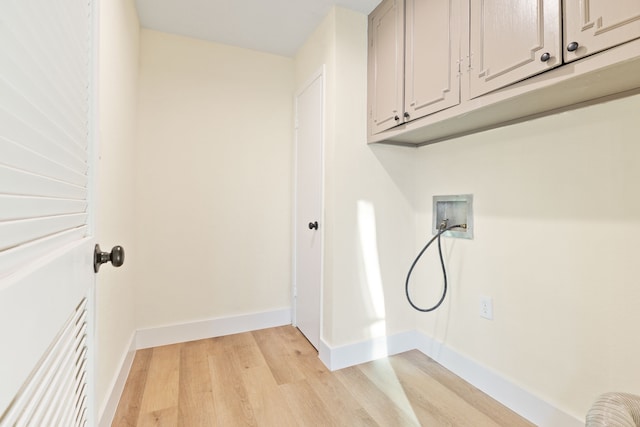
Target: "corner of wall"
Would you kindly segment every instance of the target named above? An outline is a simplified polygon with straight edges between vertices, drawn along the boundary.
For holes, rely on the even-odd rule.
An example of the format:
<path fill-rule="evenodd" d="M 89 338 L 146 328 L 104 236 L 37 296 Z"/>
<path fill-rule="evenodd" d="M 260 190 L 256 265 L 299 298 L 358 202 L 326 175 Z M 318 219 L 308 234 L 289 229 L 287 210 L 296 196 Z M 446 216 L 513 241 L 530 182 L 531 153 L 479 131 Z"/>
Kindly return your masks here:
<path fill-rule="evenodd" d="M 161 327 L 138 330 L 131 335 L 128 348 L 121 358 L 118 369 L 107 390 L 107 395 L 98 412 L 99 427 L 107 427 L 112 425 L 118 405 L 134 360 L 136 350 L 151 347 L 166 345 L 256 330 L 287 325 L 291 324 L 291 309 L 287 307 L 279 310 L 228 317 Z"/>
<path fill-rule="evenodd" d="M 135 355 L 136 349 L 135 345 L 136 339 L 136 334 L 135 332 L 130 336 L 129 345 L 122 357 L 118 365 L 120 368 L 113 378 L 108 388 L 106 396 L 104 401 L 99 409 L 98 416 L 98 426 L 103 427 L 107 427 L 111 426 L 131 368 Z"/>
<path fill-rule="evenodd" d="M 287 307 L 277 310 L 233 316 L 198 321 L 143 329 L 138 329 L 136 337 L 136 348 L 140 349 L 215 337 L 287 325 L 291 324 L 291 308 Z"/>
<path fill-rule="evenodd" d="M 452 349 L 442 342 L 433 339 L 421 333 L 416 332 L 416 348 L 450 371 L 502 404 L 537 425 L 543 426 L 574 427 L 583 426 L 583 422 L 551 404 L 522 387 L 510 379 L 503 377 L 498 373 L 480 364 L 468 357 Z"/>
<path fill-rule="evenodd" d="M 319 356 L 321 360 L 327 368 L 333 371 L 397 354 L 414 349 L 417 335 L 416 331 L 407 331 L 405 332 L 371 339 L 336 347 L 331 347 L 326 341 L 321 340 L 319 352 Z"/>
<path fill-rule="evenodd" d="M 444 343 L 433 339 L 415 330 L 336 347 L 332 347 L 325 341 L 321 339 L 319 357 L 329 370 L 333 371 L 368 362 L 381 358 L 416 349 L 505 406 L 537 425 L 553 427 L 575 427 L 582 426 L 583 422 L 559 408 L 554 406 L 512 381 L 491 370 L 468 357 L 450 348 Z"/>

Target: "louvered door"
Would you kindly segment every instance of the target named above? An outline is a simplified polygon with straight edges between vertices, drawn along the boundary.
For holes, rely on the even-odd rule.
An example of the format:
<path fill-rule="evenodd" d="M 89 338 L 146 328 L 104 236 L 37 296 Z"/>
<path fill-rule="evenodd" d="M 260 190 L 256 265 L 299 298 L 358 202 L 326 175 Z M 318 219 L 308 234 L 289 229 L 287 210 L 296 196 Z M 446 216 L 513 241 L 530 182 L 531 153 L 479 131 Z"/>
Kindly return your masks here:
<path fill-rule="evenodd" d="M 90 352 L 93 284 L 92 257 L 93 242 L 89 224 L 92 123 L 93 5 L 92 0 L 3 0 L 0 9 L 0 343 L 0 426 L 82 426 L 92 422 Z"/>

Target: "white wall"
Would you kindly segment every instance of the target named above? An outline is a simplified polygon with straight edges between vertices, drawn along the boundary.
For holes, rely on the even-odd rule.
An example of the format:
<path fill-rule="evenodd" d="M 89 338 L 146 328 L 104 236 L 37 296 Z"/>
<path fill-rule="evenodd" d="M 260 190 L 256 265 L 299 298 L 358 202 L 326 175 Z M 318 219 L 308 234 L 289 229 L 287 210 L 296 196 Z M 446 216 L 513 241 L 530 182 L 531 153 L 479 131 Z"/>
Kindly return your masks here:
<path fill-rule="evenodd" d="M 136 128 L 139 24 L 133 0 L 100 1 L 99 88 L 99 148 L 100 160 L 97 166 L 97 200 L 96 237 L 103 250 L 110 251 L 112 246 L 121 245 L 125 248 L 125 264 L 120 268 L 116 269 L 108 265 L 102 267 L 96 281 L 96 403 L 98 411 L 102 412 L 135 330 L 134 307 L 134 267 L 137 262 L 134 234 L 136 217 L 134 207 L 134 149 Z"/>
<path fill-rule="evenodd" d="M 148 328 L 285 308 L 291 305 L 291 238 L 293 61 L 288 58 L 142 29 L 140 61 L 139 124 L 136 171 L 137 252 L 140 278 L 136 287 L 137 328 Z"/>
<path fill-rule="evenodd" d="M 430 233 L 432 195 L 474 193 L 475 240 L 448 240 L 446 249 L 452 284 L 447 303 L 437 313 L 419 316 L 418 328 L 422 331 L 581 420 L 597 395 L 607 391 L 625 391 L 640 394 L 640 345 L 638 338 L 640 319 L 640 288 L 636 265 L 640 232 L 640 121 L 640 95 L 435 144 L 417 150 L 417 249 Z M 495 320 L 489 321 L 478 316 L 480 295 L 493 296 Z M 420 273 L 438 288 L 441 282 L 439 269 Z"/>
<path fill-rule="evenodd" d="M 413 250 L 414 217 L 412 208 L 413 174 L 412 159 L 403 148 L 383 146 L 369 147 L 366 143 L 366 80 L 367 16 L 341 8 L 334 8 L 296 55 L 296 83 L 299 88 L 322 64 L 326 64 L 326 74 L 325 209 L 325 226 L 323 334 L 322 339 L 328 346 L 339 346 L 403 331 L 413 329 L 413 316 L 403 301 L 402 277 L 406 262 Z"/>
<path fill-rule="evenodd" d="M 415 149 L 379 145 L 367 147 L 365 137 L 366 103 L 366 17 L 337 7 L 331 12 L 296 56 L 296 83 L 299 88 L 324 62 L 327 67 L 326 182 L 323 340 L 330 346 L 339 346 L 415 328 L 580 420 L 599 393 L 611 390 L 640 392 L 640 345 L 636 341 L 640 292 L 634 272 L 634 244 L 640 237 L 640 201 L 635 197 L 640 187 L 639 96 L 610 102 Z M 445 304 L 434 314 L 413 313 L 404 299 L 404 278 L 413 258 L 431 236 L 432 195 L 475 194 L 475 240 L 446 240 L 445 247 L 451 289 Z M 413 281 L 417 301 L 427 305 L 438 300 L 442 279 L 435 252 L 426 256 Z M 493 297 L 495 318 L 492 322 L 479 317 L 479 296 Z M 384 322 L 377 321 L 375 294 L 383 294 Z M 372 212 L 375 216 L 373 229 L 366 226 Z"/>
<path fill-rule="evenodd" d="M 131 184 L 114 201 L 135 197 L 135 211 L 121 205 L 125 230 L 130 230 L 129 213 L 135 217 L 135 259 L 137 329 L 289 307 L 291 283 L 292 94 L 325 63 L 327 78 L 323 340 L 328 346 L 340 346 L 416 328 L 580 419 L 597 394 L 611 389 L 640 393 L 640 345 L 636 342 L 640 292 L 634 272 L 634 243 L 639 237 L 640 203 L 635 197 L 640 181 L 637 114 L 640 104 L 638 96 L 447 141 L 418 149 L 366 144 L 366 16 L 335 7 L 293 60 L 271 55 L 145 30 L 141 34 L 139 105 L 135 180 L 126 172 L 119 178 Z M 474 193 L 476 239 L 446 241 L 451 291 L 441 310 L 431 314 L 415 314 L 404 300 L 404 278 L 412 259 L 430 235 L 432 195 Z M 122 140 L 118 158 L 127 172 L 132 167 L 128 144 L 136 112 L 114 98 L 132 99 L 133 46 L 118 51 L 116 45 L 136 38 L 129 30 L 102 55 L 111 58 L 104 74 L 125 75 L 118 91 L 111 88 L 109 78 L 103 84 L 106 140 Z M 103 287 L 102 325 L 111 320 L 120 325 L 103 334 L 104 345 L 114 349 L 106 359 L 99 390 L 103 390 L 124 345 L 131 320 L 129 270 L 112 270 L 122 283 Z M 434 259 L 428 259 L 415 276 L 420 283 L 441 283 Z M 479 295 L 493 296 L 495 320 L 487 321 L 478 317 Z M 129 242 L 129 235 L 105 234 L 105 245 Z M 438 291 L 416 287 L 418 301 Z"/>

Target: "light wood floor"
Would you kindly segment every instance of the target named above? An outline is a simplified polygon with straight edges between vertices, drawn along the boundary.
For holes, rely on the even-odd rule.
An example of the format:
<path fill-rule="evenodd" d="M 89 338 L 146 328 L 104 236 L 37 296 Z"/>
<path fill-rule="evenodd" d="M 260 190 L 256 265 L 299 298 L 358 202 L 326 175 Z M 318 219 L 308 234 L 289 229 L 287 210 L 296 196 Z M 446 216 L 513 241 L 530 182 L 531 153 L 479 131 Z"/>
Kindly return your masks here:
<path fill-rule="evenodd" d="M 114 421 L 113 426 L 374 426 L 532 426 L 528 422 L 448 371 L 417 350 L 330 373 L 318 358 L 316 352 L 297 329 L 287 326 L 137 351 Z"/>

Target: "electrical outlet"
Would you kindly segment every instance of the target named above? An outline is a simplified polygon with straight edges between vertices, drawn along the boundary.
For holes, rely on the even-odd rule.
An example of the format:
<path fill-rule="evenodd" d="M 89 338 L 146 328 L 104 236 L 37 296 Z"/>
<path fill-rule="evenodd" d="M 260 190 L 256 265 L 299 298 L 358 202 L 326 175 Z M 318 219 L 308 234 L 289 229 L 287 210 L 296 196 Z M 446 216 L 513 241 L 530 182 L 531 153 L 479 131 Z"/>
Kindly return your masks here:
<path fill-rule="evenodd" d="M 490 297 L 485 296 L 481 296 L 480 301 L 480 316 L 487 319 L 492 320 L 493 320 L 493 309 L 492 298 Z"/>

